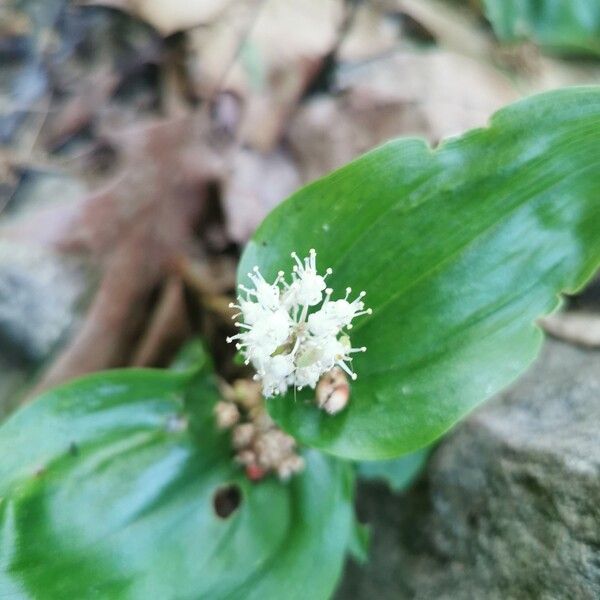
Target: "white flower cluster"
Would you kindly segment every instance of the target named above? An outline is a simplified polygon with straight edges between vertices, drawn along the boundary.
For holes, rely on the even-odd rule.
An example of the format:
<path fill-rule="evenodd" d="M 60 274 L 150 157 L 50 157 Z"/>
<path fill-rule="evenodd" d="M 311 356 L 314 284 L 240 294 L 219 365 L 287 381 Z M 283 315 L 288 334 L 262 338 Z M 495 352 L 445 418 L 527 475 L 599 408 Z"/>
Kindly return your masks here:
<path fill-rule="evenodd" d="M 332 300 L 333 289 L 327 288 L 325 278 L 333 272 L 328 268 L 323 276 L 318 274 L 316 268 L 316 251 L 311 249 L 308 257 L 301 261 L 295 252 L 291 255 L 295 261 L 291 283 L 287 283 L 281 270 L 273 283 L 267 283 L 257 267 L 248 275 L 254 286 L 252 290 L 240 284 L 241 293 L 236 304 L 229 305 L 241 311 L 234 317 L 243 316 L 243 322 L 235 322 L 241 331 L 226 341 L 236 341 L 236 346 L 243 354 L 247 364 L 252 364 L 257 372 L 254 379 L 262 381 L 263 394 L 267 397 L 285 393 L 290 386 L 300 389 L 306 386 L 314 388 L 322 375 L 338 365 L 353 379 L 357 377 L 349 365 L 353 353 L 366 351 L 366 347 L 352 348 L 346 330 L 351 329 L 353 319 L 358 316 L 372 313 L 371 309 L 365 309 L 362 299 L 366 294 L 363 290 L 354 301 L 348 300 L 352 290 L 347 287 L 344 299 Z"/>

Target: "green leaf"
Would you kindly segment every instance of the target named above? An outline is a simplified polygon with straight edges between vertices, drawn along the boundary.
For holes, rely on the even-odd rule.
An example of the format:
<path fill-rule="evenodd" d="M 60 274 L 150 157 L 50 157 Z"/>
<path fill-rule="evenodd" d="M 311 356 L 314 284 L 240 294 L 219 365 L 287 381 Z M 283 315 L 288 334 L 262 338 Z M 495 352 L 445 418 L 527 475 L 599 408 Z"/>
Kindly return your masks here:
<path fill-rule="evenodd" d="M 186 371 L 190 370 L 196 372 L 200 372 L 208 374 L 212 372 L 212 362 L 209 354 L 202 340 L 198 338 L 194 338 L 183 345 L 170 366 L 170 369 L 176 371 Z"/>
<path fill-rule="evenodd" d="M 426 464 L 430 453 L 430 448 L 425 448 L 398 458 L 379 461 L 365 461 L 357 463 L 357 471 L 359 478 L 369 480 L 381 480 L 387 483 L 392 490 L 396 492 L 402 491 L 408 488 L 422 471 Z"/>
<path fill-rule="evenodd" d="M 484 0 L 485 12 L 499 39 L 510 42 L 520 40 L 529 39 L 551 50 L 568 54 L 585 54 L 600 55 L 600 2 L 596 0 Z"/>
<path fill-rule="evenodd" d="M 138 599 L 221 598 L 233 599 L 328 598 L 336 584 L 353 534 L 353 480 L 350 466 L 310 450 L 306 453 L 307 471 L 285 485 L 272 477 L 252 484 L 233 463 L 227 434 L 216 433 L 211 411 L 217 394 L 206 376 L 194 381 L 193 371 L 169 372 L 132 370 L 108 372 L 87 377 L 47 394 L 9 419 L 0 429 L 0 597 L 47 599 L 84 598 Z M 226 518 L 217 516 L 214 507 L 215 492 L 226 489 L 241 496 L 240 506 Z"/>
<path fill-rule="evenodd" d="M 363 564 L 367 563 L 369 556 L 369 551 L 371 535 L 371 530 L 369 526 L 355 521 L 355 524 L 349 546 L 349 552 L 356 562 Z"/>
<path fill-rule="evenodd" d="M 445 142 L 434 150 L 418 139 L 397 139 L 367 154 L 347 166 L 297 192 L 267 217 L 245 250 L 237 275 L 241 282 L 255 264 L 272 281 L 279 269 L 290 270 L 292 249 L 304 255 L 314 246 L 320 267 L 335 269 L 328 282 L 339 296 L 346 286 L 367 291 L 366 301 L 374 315 L 360 317 L 351 331 L 353 345 L 369 348 L 353 362 L 359 379 L 352 384 L 350 404 L 334 417 L 315 408 L 309 389 L 268 400 L 269 412 L 282 427 L 304 443 L 336 455 L 357 459 L 389 458 L 412 452 L 431 443 L 483 400 L 503 388 L 525 370 L 537 354 L 543 337 L 534 319 L 557 308 L 559 291 L 574 291 L 593 275 L 600 261 L 600 87 L 562 89 L 526 99 L 496 113 L 487 129 L 478 129 Z"/>

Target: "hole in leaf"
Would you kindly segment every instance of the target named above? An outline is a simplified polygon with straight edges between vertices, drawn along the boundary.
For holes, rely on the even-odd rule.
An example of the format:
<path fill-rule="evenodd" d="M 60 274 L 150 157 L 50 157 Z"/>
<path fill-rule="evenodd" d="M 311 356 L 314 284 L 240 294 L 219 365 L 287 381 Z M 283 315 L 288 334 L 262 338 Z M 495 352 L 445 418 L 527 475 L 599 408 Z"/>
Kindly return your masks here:
<path fill-rule="evenodd" d="M 241 504 L 242 496 L 239 486 L 235 485 L 230 485 L 217 489 L 213 498 L 213 503 L 216 514 L 223 519 L 228 518 L 239 506 Z"/>

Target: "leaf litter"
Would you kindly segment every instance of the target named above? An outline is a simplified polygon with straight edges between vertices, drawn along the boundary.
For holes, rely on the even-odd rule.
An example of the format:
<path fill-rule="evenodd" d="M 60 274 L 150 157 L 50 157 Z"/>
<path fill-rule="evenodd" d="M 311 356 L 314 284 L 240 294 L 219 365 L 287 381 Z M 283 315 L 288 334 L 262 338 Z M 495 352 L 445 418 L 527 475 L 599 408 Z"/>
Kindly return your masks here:
<path fill-rule="evenodd" d="M 569 62 L 545 55 L 528 43 L 507 48 L 496 41 L 474 4 L 457 12 L 453 4 L 438 1 L 380 0 L 353 3 L 340 0 L 283 0 L 205 1 L 108 0 L 71 5 L 64 0 L 22 2 L 11 0 L 1 8 L 0 55 L 3 87 L 0 93 L 0 243 L 20 250 L 0 256 L 0 283 L 6 272 L 2 265 L 25 253 L 37 262 L 30 275 L 57 268 L 56 285 L 61 285 L 60 269 L 71 274 L 76 260 L 82 290 L 78 302 L 58 307 L 73 322 L 43 356 L 30 357 L 21 365 L 0 363 L 0 377 L 18 382 L 0 390 L 0 407 L 86 372 L 125 365 L 152 366 L 167 364 L 182 341 L 201 333 L 213 351 L 218 372 L 230 382 L 249 373 L 235 363 L 224 339 L 232 330 L 228 305 L 234 291 L 236 262 L 242 246 L 267 213 L 298 186 L 341 165 L 373 146 L 399 135 L 421 135 L 434 144 L 442 138 L 485 123 L 491 113 L 520 95 L 559 85 L 597 81 L 598 67 L 589 61 Z M 2 356 L 18 355 L 23 340 L 11 333 L 14 323 L 0 321 Z M 59 182 L 51 194 L 30 186 L 33 180 Z M 1 298 L 0 311 L 10 314 L 11 298 Z M 32 311 L 45 298 L 31 296 Z"/>

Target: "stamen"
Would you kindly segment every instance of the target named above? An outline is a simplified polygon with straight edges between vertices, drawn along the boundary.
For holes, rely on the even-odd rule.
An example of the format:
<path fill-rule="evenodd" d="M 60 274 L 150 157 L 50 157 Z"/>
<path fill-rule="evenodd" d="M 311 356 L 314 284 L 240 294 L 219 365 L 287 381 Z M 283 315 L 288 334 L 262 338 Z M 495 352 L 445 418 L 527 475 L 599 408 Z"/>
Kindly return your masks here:
<path fill-rule="evenodd" d="M 366 347 L 362 347 L 358 348 L 352 348 L 347 351 L 347 354 L 360 353 L 364 352 L 366 351 Z"/>
<path fill-rule="evenodd" d="M 242 284 L 240 284 L 239 283 L 238 288 L 242 290 L 249 295 L 253 295 L 256 296 L 256 292 L 255 290 L 251 290 L 247 288 Z"/>
<path fill-rule="evenodd" d="M 357 377 L 356 374 L 353 372 L 343 360 L 341 360 L 337 362 L 338 366 L 340 366 L 354 381 Z"/>
<path fill-rule="evenodd" d="M 291 257 L 295 260 L 297 264 L 294 268 L 294 269 L 296 272 L 298 268 L 302 269 L 303 268 L 303 264 L 296 252 L 292 252 L 291 255 Z"/>

